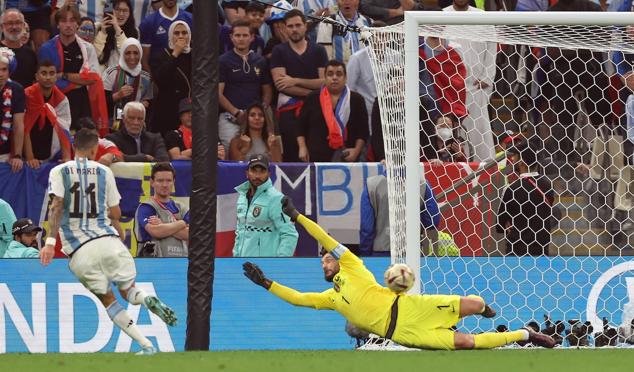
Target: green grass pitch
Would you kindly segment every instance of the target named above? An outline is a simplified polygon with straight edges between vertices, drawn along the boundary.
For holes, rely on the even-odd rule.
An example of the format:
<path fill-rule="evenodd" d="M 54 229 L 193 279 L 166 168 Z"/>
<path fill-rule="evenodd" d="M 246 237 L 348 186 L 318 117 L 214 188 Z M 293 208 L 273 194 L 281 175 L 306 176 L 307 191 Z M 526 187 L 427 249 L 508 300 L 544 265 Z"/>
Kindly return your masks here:
<path fill-rule="evenodd" d="M 494 371 L 509 372 L 532 371 L 592 372 L 624 371 L 630 369 L 634 360 L 634 349 L 610 349 L 554 350 L 533 349 L 529 350 L 498 350 L 450 352 L 438 351 L 387 352 L 383 351 L 248 351 L 161 353 L 150 357 L 139 357 L 132 354 L 105 353 L 83 354 L 10 354 L 0 355 L 0 370 L 10 372 L 53 372 L 57 371 L 76 372 L 133 372 L 150 371 L 154 372 L 237 371 L 253 372 L 268 371 L 282 372 L 325 371 L 347 372 L 358 371 L 448 371 Z"/>

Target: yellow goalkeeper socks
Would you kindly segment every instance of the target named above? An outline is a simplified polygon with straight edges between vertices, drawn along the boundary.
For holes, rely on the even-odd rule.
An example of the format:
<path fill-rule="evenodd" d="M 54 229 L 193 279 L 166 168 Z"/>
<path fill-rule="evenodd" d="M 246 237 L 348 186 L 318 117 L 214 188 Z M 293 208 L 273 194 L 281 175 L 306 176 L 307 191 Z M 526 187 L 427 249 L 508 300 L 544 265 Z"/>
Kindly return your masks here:
<path fill-rule="evenodd" d="M 528 332 L 525 330 L 517 330 L 517 331 L 494 333 L 486 333 L 478 334 L 474 335 L 474 339 L 475 349 L 489 349 L 509 344 L 515 342 L 528 340 Z"/>
<path fill-rule="evenodd" d="M 314 238 L 329 252 L 338 246 L 340 242 L 338 242 L 325 232 L 319 225 L 303 215 L 300 214 L 297 219 L 297 222 L 301 224 L 312 237 Z"/>

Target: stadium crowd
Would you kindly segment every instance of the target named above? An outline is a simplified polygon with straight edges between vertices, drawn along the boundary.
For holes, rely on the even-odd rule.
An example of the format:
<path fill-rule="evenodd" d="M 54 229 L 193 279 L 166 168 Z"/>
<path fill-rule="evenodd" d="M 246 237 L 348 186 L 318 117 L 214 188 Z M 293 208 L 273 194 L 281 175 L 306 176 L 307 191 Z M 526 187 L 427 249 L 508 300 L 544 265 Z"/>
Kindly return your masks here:
<path fill-rule="evenodd" d="M 172 0 L 4 0 L 1 14 L 0 81 L 3 114 L 0 132 L 0 161 L 7 162 L 15 173 L 26 167 L 38 168 L 45 162 L 67 161 L 72 158 L 71 137 L 78 128 L 94 128 L 101 135 L 98 161 L 106 165 L 118 162 L 161 162 L 191 159 L 192 33 L 192 2 Z M 379 27 L 401 22 L 404 11 L 428 9 L 447 11 L 632 11 L 632 0 L 595 3 L 589 0 L 529 1 L 452 0 L 429 1 L 409 0 L 367 0 L 241 1 L 219 0 L 219 105 L 217 153 L 220 160 L 243 161 L 262 153 L 273 162 L 349 162 L 382 161 L 385 157 L 376 87 L 362 33 L 350 30 L 367 26 Z M 420 44 L 421 160 L 432 162 L 485 162 L 494 158 L 499 148 L 513 142 L 521 127 L 509 135 L 506 128 L 493 128 L 489 112 L 494 87 L 503 72 L 500 64 L 509 47 L 493 43 L 461 40 L 456 44 L 428 36 Z M 624 135 L 626 128 L 625 104 L 632 91 L 633 56 L 617 52 L 608 60 L 601 54 L 583 50 L 572 56 L 549 48 L 524 56 L 527 64 L 537 65 L 534 82 L 540 86 L 541 98 L 533 101 L 544 118 L 537 131 L 546 144 L 541 150 L 553 160 L 583 170 L 583 160 L 573 147 L 577 112 L 587 110 L 591 124 Z M 530 254 L 546 254 L 550 227 L 546 226 L 537 243 L 508 230 L 519 227 L 500 221 L 500 231 L 509 237 L 509 251 L 524 255 L 534 242 L 539 246 L 528 250 Z M 533 204 L 547 204 L 547 209 L 517 212 L 506 198 L 505 214 L 549 214 L 553 203 L 548 179 L 516 186 L 527 190 L 525 197 L 534 201 L 533 191 L 541 194 Z M 624 162 L 630 162 L 634 148 L 626 141 Z M 538 179 L 540 174 L 527 172 L 533 164 L 525 164 L 524 175 Z M 617 97 L 610 96 L 605 86 L 616 86 Z M 377 235 L 370 229 L 363 227 L 364 237 Z M 520 239 L 522 248 L 513 248 Z M 559 79 L 567 84 L 551 84 Z M 580 90 L 586 95 L 576 100 Z M 380 210 L 375 205 L 365 211 Z"/>

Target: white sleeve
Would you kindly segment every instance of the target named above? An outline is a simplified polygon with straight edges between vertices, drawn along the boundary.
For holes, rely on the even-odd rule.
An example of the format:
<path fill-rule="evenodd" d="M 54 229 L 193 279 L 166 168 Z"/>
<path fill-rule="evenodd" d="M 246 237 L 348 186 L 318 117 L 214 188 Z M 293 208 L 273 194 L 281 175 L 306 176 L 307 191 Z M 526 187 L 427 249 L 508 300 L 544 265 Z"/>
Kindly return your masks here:
<path fill-rule="evenodd" d="M 106 69 L 102 75 L 102 79 L 103 85 L 105 91 L 109 91 L 113 93 L 112 91 L 114 87 L 114 81 L 116 74 L 116 68 L 111 67 Z"/>
<path fill-rule="evenodd" d="M 64 198 L 65 194 L 65 189 L 63 179 L 61 172 L 64 165 L 58 165 L 51 170 L 49 174 L 48 194 L 63 198 Z"/>
<path fill-rule="evenodd" d="M 121 197 L 119 193 L 116 185 L 115 178 L 112 172 L 109 168 L 104 167 L 103 169 L 106 169 L 106 199 L 107 197 L 106 203 L 108 207 L 113 207 L 119 205 Z"/>

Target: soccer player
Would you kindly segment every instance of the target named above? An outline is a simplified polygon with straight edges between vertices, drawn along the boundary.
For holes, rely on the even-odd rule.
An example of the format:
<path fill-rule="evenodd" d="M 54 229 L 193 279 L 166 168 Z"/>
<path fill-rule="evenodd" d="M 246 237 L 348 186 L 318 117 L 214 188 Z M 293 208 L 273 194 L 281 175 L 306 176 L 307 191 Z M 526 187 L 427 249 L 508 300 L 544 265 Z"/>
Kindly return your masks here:
<path fill-rule="evenodd" d="M 59 165 L 52 169 L 49 176 L 49 193 L 52 199 L 49 215 L 49 233 L 44 246 L 40 253 L 41 263 L 45 266 L 50 263 L 54 255 L 55 238 L 59 231 L 62 241 L 62 251 L 70 257 L 69 268 L 84 286 L 99 298 L 113 322 L 124 332 L 141 345 L 142 349 L 137 355 L 151 355 L 157 352 L 154 346 L 140 331 L 127 312 L 115 298 L 111 288 L 111 282 L 116 284 L 122 297 L 132 304 L 138 305 L 143 304 L 170 326 L 175 326 L 177 319 L 176 314 L 156 297 L 149 295 L 134 285 L 136 270 L 133 258 L 119 237 L 123 236 L 119 221 L 121 214 L 119 203 L 121 198 L 116 186 L 112 171 L 106 166 L 93 161 L 98 148 L 98 131 L 82 128 L 76 133 L 74 142 L 75 159 Z"/>
<path fill-rule="evenodd" d="M 257 265 L 247 262 L 243 265 L 245 275 L 251 280 L 282 299 L 294 305 L 322 309 L 334 310 L 340 313 L 351 323 L 364 330 L 386 338 L 405 346 L 426 349 L 456 350 L 461 349 L 489 349 L 520 341 L 528 341 L 536 345 L 551 348 L 556 344 L 551 337 L 526 329 L 500 333 L 465 334 L 451 329 L 462 317 L 478 314 L 487 318 L 495 316 L 495 311 L 485 303 L 481 297 L 472 295 L 465 297 L 454 295 L 419 295 L 397 294 L 378 284 L 372 274 L 358 257 L 330 236 L 317 224 L 299 213 L 287 197 L 282 200 L 283 210 L 290 218 L 303 226 L 328 251 L 322 258 L 322 266 L 326 282 L 333 282 L 333 288 L 320 293 L 302 293 L 266 278 Z"/>

